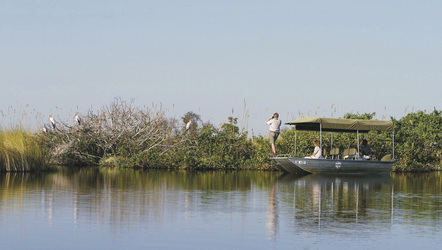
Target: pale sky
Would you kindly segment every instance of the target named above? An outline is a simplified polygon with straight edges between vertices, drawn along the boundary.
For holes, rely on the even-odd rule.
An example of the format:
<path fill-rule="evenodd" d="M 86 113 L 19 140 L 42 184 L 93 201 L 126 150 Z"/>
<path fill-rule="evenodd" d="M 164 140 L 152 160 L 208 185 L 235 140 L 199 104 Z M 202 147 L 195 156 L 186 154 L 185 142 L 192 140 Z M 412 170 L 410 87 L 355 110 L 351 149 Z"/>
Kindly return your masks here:
<path fill-rule="evenodd" d="M 346 113 L 376 113 L 376 119 L 402 118 L 408 112 L 441 109 L 442 73 L 442 1 L 418 1 L 358 0 L 338 1 L 243 1 L 237 0 L 209 1 L 156 1 L 32 0 L 1 0 L 0 5 L 0 103 L 2 127 L 15 122 L 23 111 L 37 123 L 47 122 L 48 114 L 68 120 L 77 112 L 82 113 L 110 104 L 116 96 L 128 101 L 134 98 L 137 105 L 162 104 L 169 116 L 179 118 L 190 110 L 201 115 L 203 122 L 209 121 L 218 126 L 233 114 L 251 133 L 265 135 L 268 129 L 264 122 L 277 111 L 284 123 L 303 116 L 341 117 Z"/>

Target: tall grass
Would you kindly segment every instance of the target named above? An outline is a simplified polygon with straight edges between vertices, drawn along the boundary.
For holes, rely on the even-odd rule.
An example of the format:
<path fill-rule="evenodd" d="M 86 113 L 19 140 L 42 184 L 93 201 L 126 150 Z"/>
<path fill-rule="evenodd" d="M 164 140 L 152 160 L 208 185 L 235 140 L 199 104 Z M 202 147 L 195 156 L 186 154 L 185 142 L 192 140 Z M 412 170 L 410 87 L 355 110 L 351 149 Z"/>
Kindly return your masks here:
<path fill-rule="evenodd" d="M 21 129 L 12 129 L 7 131 L 0 130 L 0 172 L 21 172 L 30 171 L 47 170 L 48 166 L 43 149 L 39 145 L 36 137 L 29 132 L 27 132 Z"/>

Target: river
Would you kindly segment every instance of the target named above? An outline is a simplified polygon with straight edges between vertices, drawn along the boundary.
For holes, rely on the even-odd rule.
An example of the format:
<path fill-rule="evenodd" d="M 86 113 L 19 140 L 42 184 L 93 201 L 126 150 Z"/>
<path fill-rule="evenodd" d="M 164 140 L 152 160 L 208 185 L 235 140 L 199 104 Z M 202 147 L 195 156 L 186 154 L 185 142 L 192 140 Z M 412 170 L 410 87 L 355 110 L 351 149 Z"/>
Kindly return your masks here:
<path fill-rule="evenodd" d="M 0 173 L 0 249 L 343 249 L 436 249 L 442 245 L 442 173 L 406 174 L 394 173 L 382 176 L 329 176 L 311 175 L 301 176 L 287 175 L 277 172 L 241 171 L 196 171 L 139 170 L 108 168 L 67 169 L 61 167 L 59 171 L 48 173 Z"/>

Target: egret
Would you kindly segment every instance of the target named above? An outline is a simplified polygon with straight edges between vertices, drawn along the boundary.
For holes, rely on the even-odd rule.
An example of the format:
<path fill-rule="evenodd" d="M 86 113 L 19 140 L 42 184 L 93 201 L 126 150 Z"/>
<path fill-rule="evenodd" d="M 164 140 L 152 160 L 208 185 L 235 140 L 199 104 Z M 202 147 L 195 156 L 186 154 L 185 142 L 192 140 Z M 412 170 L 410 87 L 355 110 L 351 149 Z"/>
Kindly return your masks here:
<path fill-rule="evenodd" d="M 79 116 L 77 115 L 79 114 L 75 114 L 74 119 L 77 123 L 79 126 L 81 124 L 81 120 Z"/>
<path fill-rule="evenodd" d="M 49 119 L 51 123 L 53 129 L 56 129 L 56 123 L 54 118 L 52 117 L 50 116 L 52 115 L 49 115 Z"/>
<path fill-rule="evenodd" d="M 188 120 L 190 121 L 186 124 L 186 130 L 189 130 L 192 122 L 192 120 Z"/>

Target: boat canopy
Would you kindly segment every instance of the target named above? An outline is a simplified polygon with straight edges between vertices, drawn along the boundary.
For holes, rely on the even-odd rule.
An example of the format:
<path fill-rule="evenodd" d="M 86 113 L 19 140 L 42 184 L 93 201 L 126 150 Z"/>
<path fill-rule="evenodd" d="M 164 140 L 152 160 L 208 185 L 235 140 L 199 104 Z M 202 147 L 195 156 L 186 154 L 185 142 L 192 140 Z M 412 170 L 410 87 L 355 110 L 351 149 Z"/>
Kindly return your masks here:
<path fill-rule="evenodd" d="M 355 132 L 366 133 L 371 130 L 392 131 L 393 129 L 393 121 L 368 120 L 354 119 L 332 118 L 306 117 L 304 118 L 298 119 L 284 124 L 289 125 L 295 125 L 297 130 L 317 131 L 334 132 Z"/>

